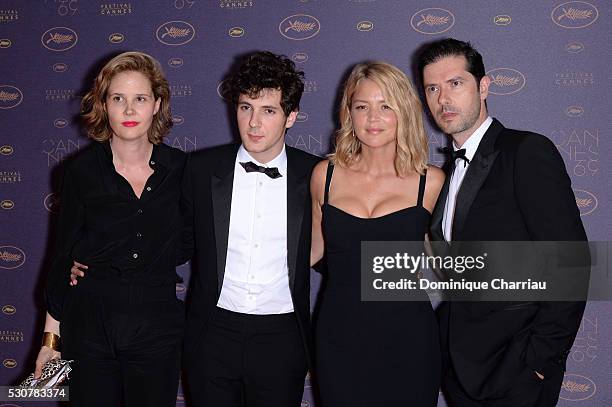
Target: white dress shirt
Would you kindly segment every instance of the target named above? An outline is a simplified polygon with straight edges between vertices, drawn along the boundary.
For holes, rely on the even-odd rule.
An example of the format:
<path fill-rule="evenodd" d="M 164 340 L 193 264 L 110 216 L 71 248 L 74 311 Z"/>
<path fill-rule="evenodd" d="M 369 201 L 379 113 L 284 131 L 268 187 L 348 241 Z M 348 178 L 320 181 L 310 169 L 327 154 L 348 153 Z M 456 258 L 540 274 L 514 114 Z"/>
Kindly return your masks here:
<path fill-rule="evenodd" d="M 451 176 L 447 198 L 442 222 L 443 234 L 446 241 L 450 242 L 452 239 L 452 228 L 457 195 L 469 166 L 465 160 L 457 158 L 455 164 L 455 169 Z M 462 148 L 466 149 L 465 157 L 471 162 L 482 139 L 492 122 L 492 119 L 489 115 L 487 118 L 466 141 L 461 147 L 457 147 L 453 141 L 453 148 L 456 151 Z"/>
<path fill-rule="evenodd" d="M 252 314 L 280 314 L 294 311 L 290 292 L 287 261 L 287 157 L 284 145 L 280 154 L 265 165 L 258 162 L 241 146 L 238 151 L 235 164 L 233 184 L 227 255 L 224 278 L 217 306 L 231 311 Z M 240 163 L 250 161 L 266 167 L 277 167 L 282 177 L 273 179 L 263 173 L 255 172 L 247 173 Z"/>

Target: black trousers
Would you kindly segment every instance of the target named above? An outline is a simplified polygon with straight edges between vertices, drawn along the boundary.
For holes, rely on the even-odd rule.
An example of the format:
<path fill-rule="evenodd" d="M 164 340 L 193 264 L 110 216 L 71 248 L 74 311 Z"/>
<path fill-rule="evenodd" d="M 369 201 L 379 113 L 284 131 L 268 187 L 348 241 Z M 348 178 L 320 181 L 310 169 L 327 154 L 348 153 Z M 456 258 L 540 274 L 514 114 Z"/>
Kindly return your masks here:
<path fill-rule="evenodd" d="M 255 315 L 238 313 L 216 308 L 211 316 L 205 332 L 200 359 L 190 361 L 191 368 L 187 372 L 190 393 L 194 407 L 299 407 L 302 399 L 304 382 L 307 370 L 307 362 L 303 343 L 294 313 L 274 315 Z"/>
<path fill-rule="evenodd" d="M 442 388 L 445 399 L 449 407 L 552 407 L 556 405 L 563 374 L 557 375 L 542 380 L 533 372 L 526 371 L 517 377 L 514 384 L 506 393 L 503 397 L 493 399 L 481 400 L 477 400 L 469 396 L 464 390 L 459 382 L 452 366 L 446 372 L 443 378 L 442 384 Z"/>
<path fill-rule="evenodd" d="M 73 370 L 70 374 L 69 386 L 71 405 L 78 407 L 144 406 L 175 407 L 180 368 L 180 355 L 184 323 L 184 307 L 182 302 L 176 298 L 175 286 L 147 287 L 95 281 L 91 276 L 87 276 L 75 287 L 70 288 L 63 319 L 60 324 L 62 343 L 62 358 L 74 360 Z"/>

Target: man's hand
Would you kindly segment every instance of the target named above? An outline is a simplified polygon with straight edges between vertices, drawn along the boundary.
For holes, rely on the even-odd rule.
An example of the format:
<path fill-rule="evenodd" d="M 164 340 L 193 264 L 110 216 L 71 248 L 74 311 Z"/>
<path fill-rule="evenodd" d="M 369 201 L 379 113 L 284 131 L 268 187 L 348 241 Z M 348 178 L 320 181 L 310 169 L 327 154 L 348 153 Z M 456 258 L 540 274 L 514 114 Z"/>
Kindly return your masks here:
<path fill-rule="evenodd" d="M 45 346 L 42 346 L 35 363 L 35 370 L 34 375 L 36 379 L 40 378 L 44 365 L 49 361 L 53 359 L 61 359 L 61 352 L 55 351 L 49 347 Z"/>
<path fill-rule="evenodd" d="M 71 278 L 70 285 L 72 286 L 76 286 L 78 282 L 78 277 L 84 278 L 85 274 L 84 270 L 88 270 L 88 266 L 87 266 L 76 261 L 73 261 L 73 265 L 70 270 L 71 271 L 70 280 Z"/>

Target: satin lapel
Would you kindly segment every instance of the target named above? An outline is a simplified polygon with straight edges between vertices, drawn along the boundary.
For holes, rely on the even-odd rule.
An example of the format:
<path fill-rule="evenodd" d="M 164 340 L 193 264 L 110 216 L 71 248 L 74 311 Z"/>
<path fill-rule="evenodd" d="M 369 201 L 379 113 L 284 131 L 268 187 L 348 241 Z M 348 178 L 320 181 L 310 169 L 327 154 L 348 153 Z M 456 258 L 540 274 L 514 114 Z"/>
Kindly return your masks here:
<path fill-rule="evenodd" d="M 287 240 L 287 260 L 289 275 L 289 287 L 293 289 L 296 269 L 297 255 L 300 237 L 302 236 L 302 231 L 305 205 L 308 194 L 307 172 L 299 164 L 298 158 L 294 153 L 291 148 L 287 147 Z"/>
<path fill-rule="evenodd" d="M 223 282 L 227 254 L 231 208 L 232 192 L 234 173 L 235 159 L 238 145 L 232 155 L 222 158 L 219 162 L 215 172 L 211 177 L 211 189 L 213 212 L 214 231 L 216 242 L 218 285 L 218 292 L 220 293 Z"/>
<path fill-rule="evenodd" d="M 487 177 L 496 158 L 500 151 L 494 149 L 496 139 L 499 134 L 504 128 L 495 118 L 493 122 L 483 137 L 458 191 L 453 221 L 452 240 L 460 240 L 461 233 L 470 209 L 479 191 Z"/>

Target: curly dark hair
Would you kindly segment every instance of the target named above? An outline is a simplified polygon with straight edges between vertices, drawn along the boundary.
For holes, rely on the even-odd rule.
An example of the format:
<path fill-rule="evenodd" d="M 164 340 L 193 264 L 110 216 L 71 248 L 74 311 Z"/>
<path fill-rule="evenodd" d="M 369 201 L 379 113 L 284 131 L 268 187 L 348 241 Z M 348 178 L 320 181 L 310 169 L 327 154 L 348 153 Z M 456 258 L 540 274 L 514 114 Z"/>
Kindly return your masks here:
<path fill-rule="evenodd" d="M 245 56 L 241 61 L 236 71 L 224 82 L 223 91 L 224 97 L 236 105 L 241 94 L 245 94 L 252 98 L 256 98 L 263 89 L 276 89 L 281 91 L 281 106 L 286 116 L 295 111 L 299 110 L 299 105 L 304 88 L 304 72 L 296 70 L 295 64 L 284 55 L 277 55 L 268 51 L 259 51 Z"/>

